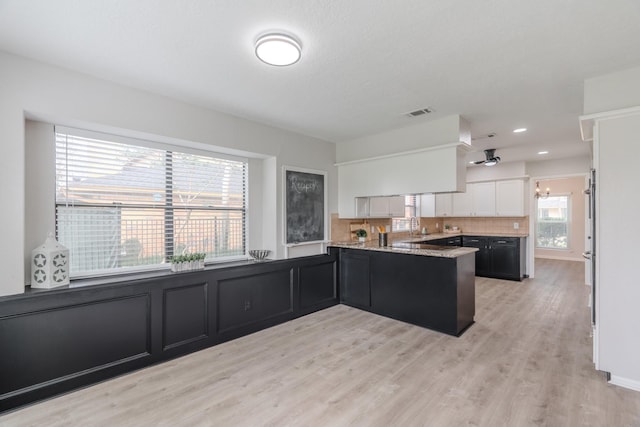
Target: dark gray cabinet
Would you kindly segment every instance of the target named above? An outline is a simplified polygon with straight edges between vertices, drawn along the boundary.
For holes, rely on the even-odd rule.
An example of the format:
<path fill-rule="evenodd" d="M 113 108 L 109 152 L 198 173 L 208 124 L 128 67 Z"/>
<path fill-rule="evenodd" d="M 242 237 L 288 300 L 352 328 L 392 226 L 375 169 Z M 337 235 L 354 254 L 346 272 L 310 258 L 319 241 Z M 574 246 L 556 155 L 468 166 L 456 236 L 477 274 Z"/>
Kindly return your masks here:
<path fill-rule="evenodd" d="M 462 246 L 478 248 L 478 250 L 475 254 L 476 260 L 475 266 L 476 276 L 487 276 L 491 274 L 491 255 L 489 247 L 489 237 L 473 236 L 463 236 L 462 241 Z"/>
<path fill-rule="evenodd" d="M 371 297 L 370 256 L 367 251 L 357 250 L 340 252 L 340 300 L 347 304 L 362 308 L 367 308 L 371 306 Z"/>
<path fill-rule="evenodd" d="M 0 413 L 7 410 L 79 388 L 156 363 L 212 346 L 339 303 L 337 285 L 337 255 L 330 254 L 261 263 L 243 262 L 228 266 L 215 266 L 202 271 L 131 276 L 116 282 L 45 291 L 33 290 L 23 294 L 0 298 Z"/>
<path fill-rule="evenodd" d="M 240 275 L 228 273 L 231 277 L 221 277 L 217 280 L 218 298 L 217 314 L 218 318 L 218 334 L 226 334 L 237 329 L 250 328 L 255 324 L 279 317 L 284 321 L 293 313 L 294 273 L 292 268 L 285 267 L 274 271 L 264 272 L 257 272 L 252 274 Z"/>
<path fill-rule="evenodd" d="M 456 336 L 461 333 L 474 322 L 475 307 L 474 254 L 468 254 L 456 258 L 438 257 L 341 248 L 339 258 L 341 302 L 382 315 Z"/>
<path fill-rule="evenodd" d="M 476 253 L 476 276 L 496 278 L 522 281 L 524 277 L 526 259 L 525 254 L 525 245 L 523 237 L 503 237 L 471 236 L 463 236 L 463 246 L 468 247 L 475 247 L 480 250 Z"/>
<path fill-rule="evenodd" d="M 453 236 L 451 237 L 443 238 L 439 239 L 424 241 L 424 243 L 436 245 L 447 246 L 462 246 L 462 236 Z"/>

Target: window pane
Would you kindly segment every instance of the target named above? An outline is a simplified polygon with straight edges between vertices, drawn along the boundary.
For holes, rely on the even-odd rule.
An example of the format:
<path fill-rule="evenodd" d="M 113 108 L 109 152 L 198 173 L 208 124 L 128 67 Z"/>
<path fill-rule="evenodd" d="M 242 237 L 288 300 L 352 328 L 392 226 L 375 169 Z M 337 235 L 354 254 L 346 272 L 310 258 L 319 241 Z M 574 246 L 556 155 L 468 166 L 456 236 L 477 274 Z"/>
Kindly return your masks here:
<path fill-rule="evenodd" d="M 538 199 L 537 214 L 536 241 L 536 246 L 540 248 L 561 249 L 568 249 L 569 241 L 569 196 L 554 196 L 544 199 Z"/>
<path fill-rule="evenodd" d="M 56 228 L 58 240 L 70 249 L 70 272 L 72 277 L 116 272 L 124 268 L 133 269 L 164 264 L 170 255 L 205 252 L 208 260 L 245 255 L 246 162 L 126 144 L 117 136 L 118 142 L 104 140 L 104 133 L 93 139 L 91 133 L 81 130 L 82 136 L 58 132 L 56 138 Z"/>
<path fill-rule="evenodd" d="M 392 231 L 395 232 L 407 231 L 411 231 L 411 217 L 416 218 L 417 206 L 417 199 L 416 195 L 405 195 L 405 202 L 404 217 L 392 219 Z M 414 219 L 414 227 L 417 227 L 417 219 Z"/>
<path fill-rule="evenodd" d="M 164 203 L 165 177 L 164 151 L 66 135 L 56 134 L 56 202 L 68 204 L 99 204 L 130 203 L 151 205 Z"/>

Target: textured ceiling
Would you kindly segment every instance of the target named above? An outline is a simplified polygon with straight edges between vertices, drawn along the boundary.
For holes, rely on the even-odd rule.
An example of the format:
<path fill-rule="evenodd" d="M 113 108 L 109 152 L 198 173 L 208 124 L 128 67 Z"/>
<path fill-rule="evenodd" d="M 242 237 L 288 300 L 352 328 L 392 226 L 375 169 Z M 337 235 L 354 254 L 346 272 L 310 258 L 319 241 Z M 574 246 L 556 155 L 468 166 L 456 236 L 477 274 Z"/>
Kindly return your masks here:
<path fill-rule="evenodd" d="M 550 150 L 549 158 L 585 155 L 589 150 L 580 140 L 578 118 L 582 110 L 583 79 L 640 65 L 640 0 L 418 0 L 356 0 L 342 1 L 320 0 L 217 0 L 102 0 L 0 0 L 0 50 L 10 52 L 256 121 L 339 143 L 358 137 L 453 114 L 463 115 L 471 124 L 473 137 L 496 131 L 496 138 L 475 140 L 471 159 L 483 159 L 482 149 L 496 147 L 503 161 L 535 159 L 538 150 Z M 301 62 L 286 68 L 267 66 L 255 58 L 252 45 L 258 36 L 270 30 L 282 30 L 295 34 L 304 47 Z M 429 106 L 436 110 L 432 115 L 410 119 L 402 113 Z M 517 135 L 511 132 L 515 127 L 527 127 L 530 131 Z"/>

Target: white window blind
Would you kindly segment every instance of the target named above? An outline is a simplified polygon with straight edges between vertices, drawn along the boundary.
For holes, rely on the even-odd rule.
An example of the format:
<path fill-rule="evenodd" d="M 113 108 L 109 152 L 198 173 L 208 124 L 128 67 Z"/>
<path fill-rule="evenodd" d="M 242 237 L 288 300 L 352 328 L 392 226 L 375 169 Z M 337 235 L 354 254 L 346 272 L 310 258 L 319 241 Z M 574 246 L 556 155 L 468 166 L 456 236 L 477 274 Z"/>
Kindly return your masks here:
<path fill-rule="evenodd" d="M 87 136 L 87 132 L 56 128 L 56 230 L 58 240 L 70 249 L 70 272 L 72 277 L 91 276 L 135 270 L 157 268 L 171 256 L 186 253 L 205 252 L 209 261 L 245 255 L 246 180 L 247 161 L 181 152 L 179 148 L 153 148 L 148 144 L 124 143 L 122 137 L 109 137 L 98 133 L 96 137 Z"/>
<path fill-rule="evenodd" d="M 413 227 L 418 227 L 417 218 L 417 195 L 405 195 L 405 213 L 404 217 L 392 219 L 392 231 L 395 232 L 407 231 L 411 231 L 412 223 L 413 220 Z"/>

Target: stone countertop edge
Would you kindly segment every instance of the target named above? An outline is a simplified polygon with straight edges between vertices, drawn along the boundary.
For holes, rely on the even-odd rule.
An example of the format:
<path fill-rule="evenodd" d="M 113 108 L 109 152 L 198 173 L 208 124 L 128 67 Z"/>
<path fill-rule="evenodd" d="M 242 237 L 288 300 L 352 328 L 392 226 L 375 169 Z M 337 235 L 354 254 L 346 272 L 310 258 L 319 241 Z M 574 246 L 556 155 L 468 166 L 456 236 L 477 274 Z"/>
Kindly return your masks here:
<path fill-rule="evenodd" d="M 431 233 L 424 235 L 420 234 L 402 239 L 396 241 L 402 241 L 410 243 L 421 242 L 451 237 L 468 236 L 495 237 L 501 238 L 504 237 L 510 237 L 525 238 L 530 236 L 527 234 L 505 233 L 496 233 L 474 232 L 463 232 L 457 233 Z"/>
<path fill-rule="evenodd" d="M 401 254 L 406 254 L 437 257 L 450 258 L 454 258 L 473 253 L 479 250 L 478 248 L 464 247 L 457 247 L 454 249 L 441 250 L 423 249 L 415 249 L 395 248 L 390 245 L 380 247 L 376 241 L 369 241 L 364 243 L 354 242 L 331 242 L 328 246 L 352 249 L 386 252 Z M 409 240 L 403 239 L 399 240 L 395 242 L 406 242 Z"/>

